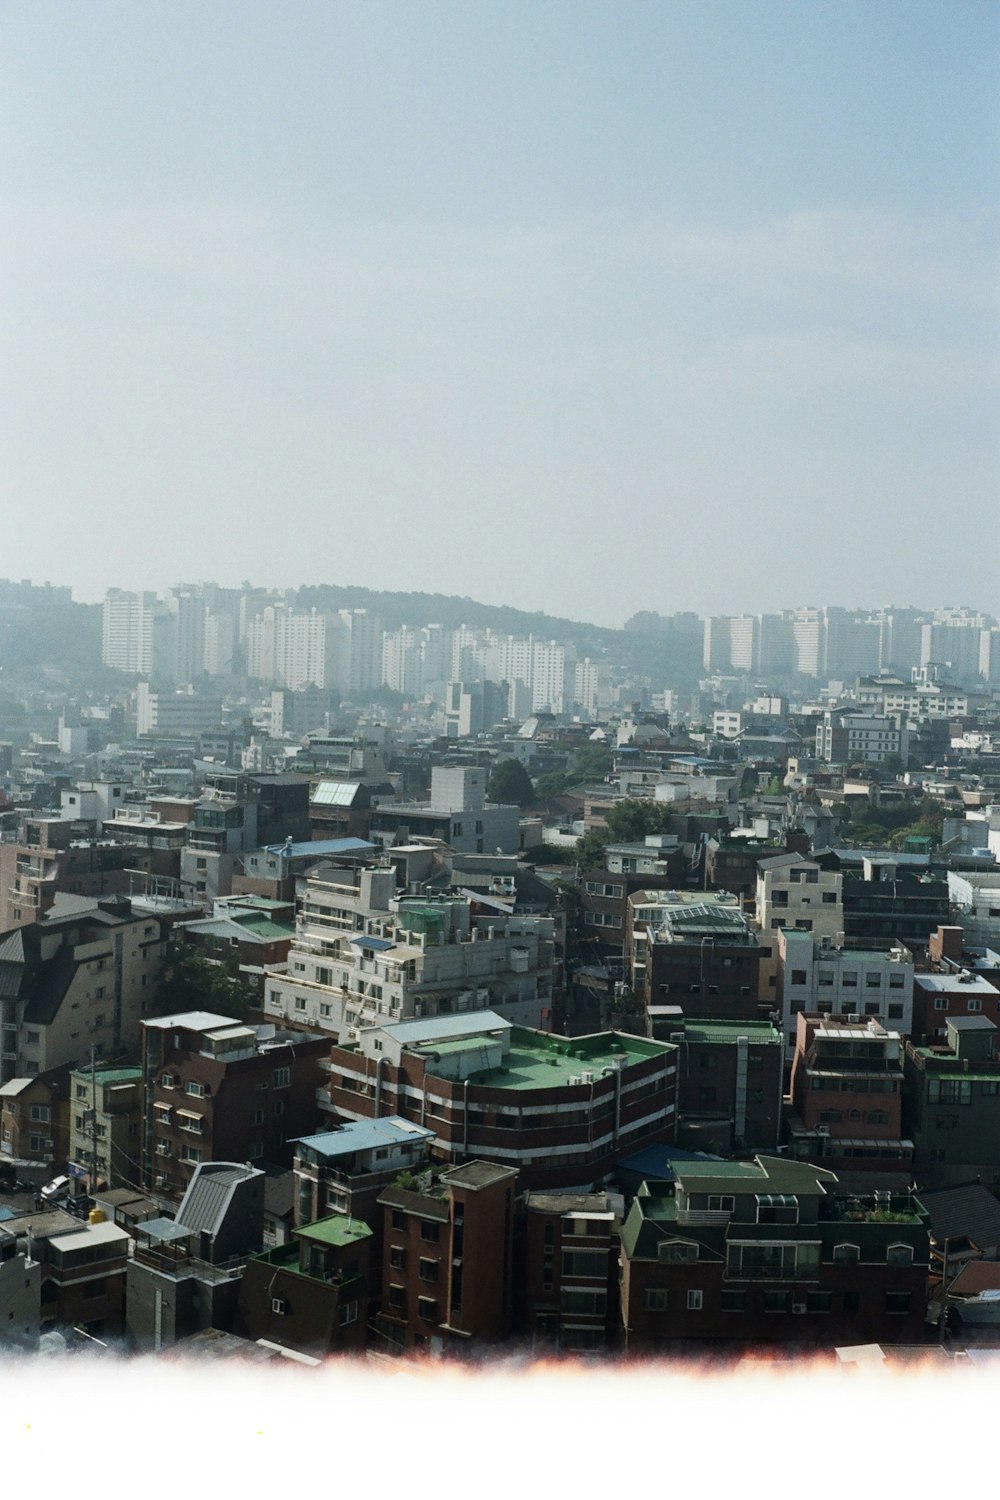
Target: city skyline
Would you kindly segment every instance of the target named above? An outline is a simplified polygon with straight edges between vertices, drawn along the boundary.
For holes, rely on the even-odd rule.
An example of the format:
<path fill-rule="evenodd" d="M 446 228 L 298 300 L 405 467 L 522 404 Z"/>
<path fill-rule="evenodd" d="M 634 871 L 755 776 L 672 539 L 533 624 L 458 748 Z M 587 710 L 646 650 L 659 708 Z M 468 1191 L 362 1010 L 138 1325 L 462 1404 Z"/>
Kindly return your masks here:
<path fill-rule="evenodd" d="M 787 0 L 632 8 L 558 0 L 479 11 L 438 0 L 411 11 L 350 3 L 297 6 L 294 28 L 269 5 L 87 6 L 42 0 L 5 8 L 4 201 L 8 247 L 3 309 L 7 369 L 3 452 L 8 571 L 66 582 L 93 601 L 124 572 L 131 586 L 162 589 L 177 577 L 219 570 L 233 583 L 267 569 L 292 586 L 342 574 L 375 588 L 457 593 L 615 626 L 638 609 L 765 610 L 816 597 L 958 599 L 993 609 L 997 458 L 996 73 L 1000 11 L 977 3 L 801 6 Z"/>

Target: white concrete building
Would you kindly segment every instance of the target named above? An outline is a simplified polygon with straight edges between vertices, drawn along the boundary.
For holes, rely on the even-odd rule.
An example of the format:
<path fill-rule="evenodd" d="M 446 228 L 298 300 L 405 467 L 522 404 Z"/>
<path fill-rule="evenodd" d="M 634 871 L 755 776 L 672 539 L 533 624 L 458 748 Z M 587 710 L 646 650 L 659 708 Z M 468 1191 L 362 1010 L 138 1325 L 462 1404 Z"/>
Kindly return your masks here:
<path fill-rule="evenodd" d="M 797 1015 L 801 1012 L 874 1020 L 906 1037 L 912 1033 L 914 968 L 912 953 L 900 943 L 887 952 L 845 949 L 828 940 L 816 942 L 812 933 L 783 927 L 777 932 L 778 970 L 777 999 L 789 1057 L 794 1051 Z"/>
<path fill-rule="evenodd" d="M 267 974 L 264 1006 L 268 1017 L 317 1026 L 343 1041 L 367 1025 L 491 1008 L 516 1025 L 545 1026 L 551 1019 L 555 925 L 550 917 L 471 918 L 471 903 L 463 898 L 423 899 L 395 895 L 395 874 L 390 868 L 369 868 L 356 873 L 341 871 L 308 878 L 286 971 Z"/>

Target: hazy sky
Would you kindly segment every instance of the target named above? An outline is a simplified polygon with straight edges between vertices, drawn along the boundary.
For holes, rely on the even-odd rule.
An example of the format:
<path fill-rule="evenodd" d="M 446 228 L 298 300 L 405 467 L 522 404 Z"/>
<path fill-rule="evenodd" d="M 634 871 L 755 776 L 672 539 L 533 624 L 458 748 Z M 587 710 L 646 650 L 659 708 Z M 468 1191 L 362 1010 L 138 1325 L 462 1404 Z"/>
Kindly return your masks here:
<path fill-rule="evenodd" d="M 4 221 L 0 305 L 4 379 L 0 439 L 1 575 L 73 584 L 76 597 L 206 578 L 290 585 L 323 581 L 449 592 L 615 624 L 637 609 L 764 610 L 799 603 L 967 603 L 999 611 L 997 203 L 1000 183 L 1000 4 L 995 0 L 503 0 L 322 1 L 6 0 L 0 9 L 0 157 Z"/>

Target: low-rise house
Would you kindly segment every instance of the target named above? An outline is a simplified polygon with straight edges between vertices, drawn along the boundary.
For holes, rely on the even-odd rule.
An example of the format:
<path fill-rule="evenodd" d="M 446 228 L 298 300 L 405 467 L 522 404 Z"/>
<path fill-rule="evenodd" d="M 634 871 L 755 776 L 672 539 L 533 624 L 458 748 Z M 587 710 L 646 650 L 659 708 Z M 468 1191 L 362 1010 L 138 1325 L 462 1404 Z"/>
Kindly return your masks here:
<path fill-rule="evenodd" d="M 127 1326 L 130 1343 L 138 1350 L 157 1351 L 186 1335 L 210 1327 L 232 1330 L 243 1268 L 249 1256 L 262 1248 L 265 1174 L 235 1162 L 209 1162 L 198 1166 L 174 1219 L 159 1216 L 134 1226 L 136 1245 L 128 1266 Z"/>
<path fill-rule="evenodd" d="M 126 1231 L 109 1222 L 85 1223 L 60 1210 L 46 1209 L 0 1223 L 0 1261 L 13 1252 L 39 1263 L 39 1330 L 81 1328 L 94 1338 L 117 1337 L 124 1329 L 129 1236 Z"/>
<path fill-rule="evenodd" d="M 83 1190 L 92 1196 L 98 1188 L 118 1187 L 135 1180 L 140 1172 L 142 1101 L 142 1069 L 137 1066 L 109 1067 L 104 1065 L 90 1069 L 76 1068 L 70 1075 L 70 1092 L 68 1161 Z"/>
<path fill-rule="evenodd" d="M 252 1340 L 262 1339 L 311 1355 L 358 1352 L 366 1343 L 372 1229 L 358 1219 L 335 1215 L 295 1228 L 290 1242 L 264 1251 L 248 1259 L 242 1276 L 234 1331 Z"/>
<path fill-rule="evenodd" d="M 914 1163 L 926 1185 L 942 1185 L 980 1172 L 985 1185 L 1000 1183 L 1000 1060 L 997 1055 L 997 1026 L 985 1016 L 971 1015 L 947 1020 L 945 1043 L 925 1048 L 907 1044 L 904 1063 L 907 1133 L 914 1141 Z"/>
<path fill-rule="evenodd" d="M 40 1185 L 65 1168 L 69 1146 L 70 1090 L 70 1068 L 63 1066 L 31 1077 L 13 1078 L 0 1086 L 0 1165 L 10 1167 L 18 1178 Z"/>
<path fill-rule="evenodd" d="M 632 1352 L 664 1353 L 712 1347 L 719 1351 L 778 1345 L 814 1349 L 861 1341 L 918 1342 L 923 1336 L 929 1251 L 926 1213 L 910 1195 L 839 1196 L 836 1175 L 821 1167 L 760 1155 L 752 1162 L 673 1162 L 674 1184 L 648 1184 L 633 1203 L 621 1232 L 621 1311 L 626 1349 Z"/>

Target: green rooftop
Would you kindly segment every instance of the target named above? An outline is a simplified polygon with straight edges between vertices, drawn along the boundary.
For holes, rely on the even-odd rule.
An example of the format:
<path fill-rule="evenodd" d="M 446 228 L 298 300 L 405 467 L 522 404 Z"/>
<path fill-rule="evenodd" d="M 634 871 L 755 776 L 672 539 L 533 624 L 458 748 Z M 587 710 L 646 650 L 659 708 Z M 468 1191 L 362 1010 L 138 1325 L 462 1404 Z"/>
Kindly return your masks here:
<path fill-rule="evenodd" d="M 575 1038 L 564 1038 L 513 1026 L 510 1035 L 510 1049 L 500 1067 L 475 1073 L 469 1081 L 484 1087 L 529 1090 L 565 1086 L 586 1071 L 597 1075 L 619 1063 L 626 1066 L 676 1051 L 671 1045 L 625 1034 L 610 1032 Z M 432 1049 L 443 1053 L 448 1049 L 465 1051 L 479 1042 L 486 1044 L 487 1038 L 468 1037 L 457 1043 L 436 1046 Z"/>
<path fill-rule="evenodd" d="M 295 1232 L 298 1237 L 308 1241 L 342 1247 L 372 1236 L 372 1231 L 367 1224 L 360 1220 L 342 1215 L 334 1215 L 299 1228 Z"/>
<path fill-rule="evenodd" d="M 142 1068 L 137 1066 L 129 1067 L 107 1068 L 98 1066 L 95 1070 L 94 1074 L 97 1084 L 102 1085 L 136 1082 L 142 1078 Z M 81 1067 L 74 1070 L 72 1074 L 74 1081 L 89 1082 L 91 1078 L 91 1071 L 89 1067 Z"/>
<path fill-rule="evenodd" d="M 727 1020 L 704 1021 L 698 1020 L 679 1022 L 677 1031 L 683 1030 L 684 1040 L 735 1044 L 740 1037 L 745 1037 L 751 1042 L 757 1044 L 780 1044 L 783 1040 L 780 1032 L 768 1022 Z"/>

